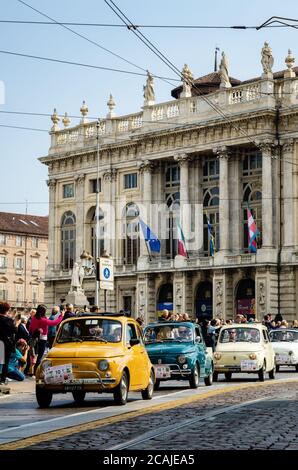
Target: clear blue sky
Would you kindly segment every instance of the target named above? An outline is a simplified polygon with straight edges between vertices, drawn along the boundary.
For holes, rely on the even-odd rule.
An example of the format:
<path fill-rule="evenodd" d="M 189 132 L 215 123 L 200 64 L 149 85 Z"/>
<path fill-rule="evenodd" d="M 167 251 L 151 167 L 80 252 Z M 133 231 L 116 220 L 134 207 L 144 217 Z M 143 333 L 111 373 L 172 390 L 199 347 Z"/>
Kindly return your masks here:
<path fill-rule="evenodd" d="M 0 54 L 0 78 L 5 84 L 5 104 L 0 104 L 0 110 L 51 113 L 55 106 L 60 113 L 78 114 L 83 99 L 88 104 L 90 115 L 104 117 L 107 111 L 106 103 L 110 92 L 115 96 L 117 115 L 138 111 L 142 105 L 142 89 L 145 79 L 141 77 L 44 62 Z M 273 29 L 240 31 L 230 30 L 194 30 L 146 29 L 142 31 L 181 69 L 184 63 L 188 63 L 195 76 L 199 77 L 213 71 L 215 45 L 219 46 L 229 58 L 231 77 L 246 79 L 261 75 L 260 52 L 265 40 L 269 42 L 273 50 L 275 71 L 285 68 L 284 62 L 289 46 L 298 59 L 297 41 L 298 29 Z M 259 25 L 273 15 L 298 18 L 298 3 L 293 0 L 252 0 L 243 2 L 215 0 L 209 2 L 198 0 L 179 1 L 175 0 L 115 0 L 135 24 L 143 24 Z M 36 159 L 47 154 L 50 136 L 46 133 L 0 128 L 1 160 L 0 211 L 25 212 L 25 200 L 29 200 L 28 213 L 43 215 L 48 213 L 47 169 Z M 0 24 L 0 49 L 136 71 L 138 70 L 58 26 Z M 74 27 L 77 31 L 156 74 L 174 76 L 155 56 L 126 29 L 106 28 Z M 102 0 L 27 0 L 31 5 L 59 21 L 119 23 L 118 19 Z M 16 0 L 0 0 L 1 10 L 0 19 L 11 19 L 40 21 L 45 19 Z M 32 127 L 49 130 L 51 123 L 48 117 L 25 117 L 0 113 L 0 124 Z M 170 86 L 155 79 L 155 89 L 157 102 L 170 100 Z"/>

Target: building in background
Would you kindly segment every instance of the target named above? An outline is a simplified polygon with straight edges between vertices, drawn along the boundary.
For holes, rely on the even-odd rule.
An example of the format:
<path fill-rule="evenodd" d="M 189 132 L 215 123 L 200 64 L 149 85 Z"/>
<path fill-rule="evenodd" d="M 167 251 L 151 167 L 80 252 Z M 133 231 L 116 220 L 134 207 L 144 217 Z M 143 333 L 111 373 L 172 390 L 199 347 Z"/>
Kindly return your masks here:
<path fill-rule="evenodd" d="M 34 215 L 0 212 L 0 301 L 7 301 L 14 307 L 19 309 L 35 307 L 44 301 L 44 283 L 45 271 L 48 260 L 48 217 L 36 216 Z"/>
<path fill-rule="evenodd" d="M 108 310 L 129 310 L 136 314 L 144 313 L 147 320 L 154 320 L 159 310 L 163 308 L 207 318 L 216 317 L 232 318 L 237 312 L 256 316 L 260 319 L 267 313 L 281 313 L 288 321 L 298 317 L 298 125 L 298 68 L 293 68 L 294 59 L 290 52 L 286 58 L 287 70 L 272 73 L 273 57 L 267 42 L 262 51 L 262 76 L 241 82 L 228 76 L 226 61 L 223 55 L 220 70 L 190 82 L 191 73 L 187 66 L 183 70 L 183 84 L 172 91 L 173 100 L 156 105 L 154 96 L 153 77 L 148 74 L 142 111 L 117 118 L 113 96 L 108 101 L 108 115 L 98 123 L 88 121 L 88 108 L 84 102 L 81 110 L 82 120 L 72 128 L 67 114 L 62 120 L 65 129 L 58 128 L 60 119 L 56 111 L 52 114 L 51 144 L 48 155 L 39 159 L 48 166 L 50 201 L 49 226 L 49 263 L 46 275 L 46 298 L 48 305 L 64 300 L 70 287 L 72 267 L 84 250 L 94 255 L 97 160 L 99 155 L 100 251 L 107 250 L 115 260 L 115 290 L 107 292 Z M 188 257 L 178 254 L 177 230 L 182 208 L 191 205 L 189 217 L 184 209 L 183 230 L 186 235 L 192 228 L 203 242 L 195 249 L 187 249 Z M 139 216 L 144 205 L 148 209 L 145 222 L 161 240 L 161 253 L 150 257 L 141 234 Z M 157 219 L 150 210 L 151 205 L 163 203 L 168 209 L 166 220 L 166 237 L 161 236 Z M 248 212 L 252 215 L 258 231 L 256 253 L 249 249 Z M 115 237 L 107 236 L 106 229 L 109 216 L 105 208 L 109 204 L 115 208 Z M 91 275 L 84 278 L 84 289 L 90 303 L 94 302 L 95 278 Z M 194 224 L 197 215 L 200 224 Z"/>

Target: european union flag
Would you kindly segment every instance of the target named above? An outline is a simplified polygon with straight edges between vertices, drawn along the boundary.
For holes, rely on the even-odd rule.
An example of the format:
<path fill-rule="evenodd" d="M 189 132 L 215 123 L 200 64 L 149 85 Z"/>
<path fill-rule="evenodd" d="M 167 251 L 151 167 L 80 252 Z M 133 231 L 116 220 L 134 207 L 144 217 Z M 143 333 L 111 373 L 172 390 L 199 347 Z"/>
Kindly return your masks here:
<path fill-rule="evenodd" d="M 156 236 L 151 230 L 150 227 L 145 224 L 142 220 L 143 219 L 139 219 L 145 241 L 148 242 L 151 252 L 160 252 L 160 241 Z"/>

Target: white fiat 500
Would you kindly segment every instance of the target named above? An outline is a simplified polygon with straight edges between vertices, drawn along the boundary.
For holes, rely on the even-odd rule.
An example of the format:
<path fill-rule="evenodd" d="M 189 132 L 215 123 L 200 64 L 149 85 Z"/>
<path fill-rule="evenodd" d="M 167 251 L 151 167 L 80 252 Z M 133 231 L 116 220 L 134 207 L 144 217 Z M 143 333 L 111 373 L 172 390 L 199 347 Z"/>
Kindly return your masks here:
<path fill-rule="evenodd" d="M 298 329 L 288 329 L 282 328 L 280 329 L 272 330 L 269 334 L 276 357 L 276 370 L 278 371 L 281 366 L 290 366 L 295 367 L 298 373 Z"/>
<path fill-rule="evenodd" d="M 231 380 L 232 373 L 252 373 L 257 374 L 260 381 L 264 381 L 266 372 L 268 372 L 270 380 L 275 378 L 275 356 L 272 345 L 269 339 L 267 328 L 263 325 L 259 323 L 249 323 L 247 324 L 234 324 L 223 326 L 220 332 L 217 345 L 214 354 L 214 371 L 213 380 L 216 381 L 219 373 L 224 373 L 226 380 Z"/>

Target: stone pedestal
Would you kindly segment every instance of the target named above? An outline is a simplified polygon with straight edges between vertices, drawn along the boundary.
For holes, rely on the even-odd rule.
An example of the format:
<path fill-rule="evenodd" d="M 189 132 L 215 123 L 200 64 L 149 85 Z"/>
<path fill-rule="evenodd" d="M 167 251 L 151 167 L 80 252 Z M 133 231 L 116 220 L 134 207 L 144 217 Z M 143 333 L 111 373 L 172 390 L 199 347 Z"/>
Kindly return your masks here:
<path fill-rule="evenodd" d="M 89 303 L 85 294 L 83 290 L 81 289 L 82 290 L 73 291 L 69 291 L 64 302 L 72 304 L 76 307 L 80 307 L 89 306 Z"/>

